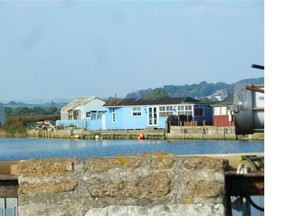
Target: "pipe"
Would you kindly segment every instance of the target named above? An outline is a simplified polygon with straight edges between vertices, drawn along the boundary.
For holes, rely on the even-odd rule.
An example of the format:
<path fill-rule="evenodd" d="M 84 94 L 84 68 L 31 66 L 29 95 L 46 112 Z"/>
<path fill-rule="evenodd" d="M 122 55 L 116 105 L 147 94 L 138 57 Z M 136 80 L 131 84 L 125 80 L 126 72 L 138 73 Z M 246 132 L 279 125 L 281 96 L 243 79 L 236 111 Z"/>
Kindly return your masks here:
<path fill-rule="evenodd" d="M 254 68 L 264 70 L 264 66 L 255 64 L 252 64 L 251 67 Z"/>

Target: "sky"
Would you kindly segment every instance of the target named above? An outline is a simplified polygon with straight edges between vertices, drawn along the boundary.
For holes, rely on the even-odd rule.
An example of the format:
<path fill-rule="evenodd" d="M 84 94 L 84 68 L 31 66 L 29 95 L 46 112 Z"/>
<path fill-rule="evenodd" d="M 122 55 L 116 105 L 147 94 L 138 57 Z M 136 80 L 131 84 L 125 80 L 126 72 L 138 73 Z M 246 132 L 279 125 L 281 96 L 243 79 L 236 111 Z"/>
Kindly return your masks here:
<path fill-rule="evenodd" d="M 87 1 L 65 0 L 61 1 L 23 0 L 14 1 L 0 0 L 0 101 L 64 98 L 75 98 L 85 96 L 96 96 L 100 98 L 116 97 L 124 97 L 132 91 L 162 87 L 166 85 L 174 85 L 197 84 L 203 81 L 210 83 L 224 82 L 229 84 L 234 83 L 242 79 L 264 77 L 263 71 L 251 68 L 251 64 L 257 64 L 264 65 L 264 0 L 230 0 L 172 1 L 155 0 L 137 1 L 99 1 L 93 0 Z"/>

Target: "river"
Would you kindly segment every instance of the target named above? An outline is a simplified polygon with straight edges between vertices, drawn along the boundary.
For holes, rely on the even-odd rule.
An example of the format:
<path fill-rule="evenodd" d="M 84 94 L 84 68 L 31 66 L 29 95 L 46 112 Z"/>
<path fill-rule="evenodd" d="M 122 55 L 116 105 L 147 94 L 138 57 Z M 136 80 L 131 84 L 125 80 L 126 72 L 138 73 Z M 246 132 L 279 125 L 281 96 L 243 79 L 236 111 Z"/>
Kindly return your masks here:
<path fill-rule="evenodd" d="M 121 154 L 129 154 L 147 152 L 165 152 L 180 155 L 211 154 L 245 153 L 256 152 L 264 152 L 264 140 L 248 141 L 250 140 L 188 140 L 183 141 L 153 140 L 81 140 L 59 139 L 24 138 L 0 138 L 0 161 L 15 160 L 21 160 L 35 158 L 54 158 L 73 157 L 77 158 L 96 157 L 109 157 Z"/>

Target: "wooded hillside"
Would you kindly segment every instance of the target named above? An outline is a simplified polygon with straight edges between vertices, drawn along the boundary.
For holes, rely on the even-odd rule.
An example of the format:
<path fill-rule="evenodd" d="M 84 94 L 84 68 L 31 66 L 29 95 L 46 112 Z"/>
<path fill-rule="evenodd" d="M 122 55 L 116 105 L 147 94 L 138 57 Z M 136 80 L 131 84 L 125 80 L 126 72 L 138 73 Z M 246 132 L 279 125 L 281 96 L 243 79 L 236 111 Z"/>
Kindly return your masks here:
<path fill-rule="evenodd" d="M 236 84 L 248 84 L 246 85 L 255 84 L 264 84 L 264 77 L 259 78 L 244 79 L 232 84 L 228 84 L 223 82 L 214 83 L 210 83 L 203 81 L 198 84 L 187 84 L 178 86 L 174 85 L 165 85 L 161 87 L 153 89 L 152 88 L 141 90 L 137 90 L 127 94 L 125 98 L 138 98 L 161 97 L 180 97 L 203 98 L 208 98 L 213 100 L 213 98 L 221 97 L 225 98 L 228 94 L 233 92 L 233 89 Z"/>

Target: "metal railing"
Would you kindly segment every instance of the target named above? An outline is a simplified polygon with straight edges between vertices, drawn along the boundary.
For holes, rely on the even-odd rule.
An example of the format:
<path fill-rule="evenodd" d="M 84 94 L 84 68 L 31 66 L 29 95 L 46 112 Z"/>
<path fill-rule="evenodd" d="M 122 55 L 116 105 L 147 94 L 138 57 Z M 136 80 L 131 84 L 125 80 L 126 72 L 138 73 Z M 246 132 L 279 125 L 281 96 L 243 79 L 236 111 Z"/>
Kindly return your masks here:
<path fill-rule="evenodd" d="M 18 216 L 18 209 L 19 203 L 18 198 L 0 198 L 0 216 Z"/>

